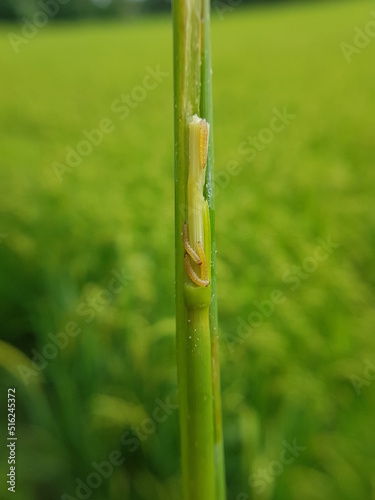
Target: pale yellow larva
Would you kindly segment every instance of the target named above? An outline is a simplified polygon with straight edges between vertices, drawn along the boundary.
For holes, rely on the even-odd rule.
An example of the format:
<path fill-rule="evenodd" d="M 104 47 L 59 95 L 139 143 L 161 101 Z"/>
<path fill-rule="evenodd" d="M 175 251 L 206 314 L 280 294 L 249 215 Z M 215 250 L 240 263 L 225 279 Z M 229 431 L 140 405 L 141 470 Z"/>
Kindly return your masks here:
<path fill-rule="evenodd" d="M 201 287 L 206 287 L 210 284 L 209 280 L 204 280 L 198 277 L 191 265 L 188 253 L 186 252 L 184 255 L 184 262 L 186 271 L 190 279 L 197 285 Z"/>
<path fill-rule="evenodd" d="M 197 265 L 201 265 L 203 263 L 202 262 L 199 256 L 195 251 L 190 244 L 188 240 L 188 236 L 187 223 L 185 222 L 183 226 L 183 241 L 184 247 L 186 251 Z"/>

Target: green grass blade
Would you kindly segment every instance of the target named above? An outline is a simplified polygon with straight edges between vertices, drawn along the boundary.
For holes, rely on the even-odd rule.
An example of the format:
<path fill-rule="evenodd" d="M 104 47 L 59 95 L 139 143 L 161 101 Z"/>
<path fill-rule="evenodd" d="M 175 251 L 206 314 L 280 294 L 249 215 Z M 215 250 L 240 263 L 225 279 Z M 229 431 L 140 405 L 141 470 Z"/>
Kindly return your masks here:
<path fill-rule="evenodd" d="M 180 401 L 181 456 L 183 490 L 185 500 L 225 500 L 225 479 L 222 434 L 219 366 L 218 361 L 214 221 L 213 184 L 213 152 L 211 66 L 209 23 L 209 2 L 205 0 L 174 1 L 173 8 L 174 32 L 174 84 L 175 106 L 175 161 L 176 245 L 176 298 L 178 369 Z M 191 161 L 189 166 L 190 126 L 193 114 L 206 119 L 210 126 L 204 195 L 207 202 L 199 202 L 200 197 L 191 198 L 191 184 L 188 192 L 188 179 L 193 167 Z M 192 283 L 185 270 L 182 230 L 185 221 L 189 221 L 189 226 L 194 227 L 194 235 L 201 225 L 196 217 L 204 217 L 205 253 L 208 258 L 210 285 L 204 289 Z M 204 214 L 208 202 L 209 218 Z M 197 275 L 200 267 L 193 263 Z"/>

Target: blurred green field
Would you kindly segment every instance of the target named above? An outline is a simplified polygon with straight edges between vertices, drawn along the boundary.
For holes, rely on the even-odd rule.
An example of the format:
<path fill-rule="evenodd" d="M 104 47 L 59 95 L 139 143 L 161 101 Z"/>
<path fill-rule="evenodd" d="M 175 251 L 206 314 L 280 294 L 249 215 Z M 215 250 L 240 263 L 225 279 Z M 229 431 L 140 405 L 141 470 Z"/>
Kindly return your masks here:
<path fill-rule="evenodd" d="M 174 408 L 156 419 L 155 408 L 176 400 L 174 301 L 174 264 L 172 35 L 170 19 L 164 17 L 128 23 L 47 25 L 15 55 L 7 36 L 8 31 L 20 32 L 20 27 L 3 25 L 0 29 L 0 151 L 0 307 L 2 322 L 0 360 L 2 409 L 6 407 L 6 387 L 17 387 L 17 498 L 21 500 L 88 498 L 84 486 L 78 495 L 76 478 L 94 484 L 95 463 L 106 461 L 118 449 L 123 462 L 91 489 L 95 499 L 167 500 L 180 498 L 178 414 Z M 339 43 L 353 43 L 355 25 L 363 27 L 371 20 L 372 2 L 357 1 L 245 10 L 239 7 L 212 21 L 216 173 L 217 177 L 217 258 L 225 446 L 229 500 L 375 500 L 375 439 L 374 422 L 375 400 L 375 269 L 374 136 L 375 92 L 374 39 L 347 64 Z M 96 129 L 104 118 L 110 120 L 113 130 L 59 181 L 51 164 L 65 162 L 67 146 L 76 150 L 86 131 Z M 258 135 L 284 107 L 295 117 L 250 160 L 243 142 Z M 7 471 L 6 414 L 1 412 L 0 498 L 11 498 L 4 480 Z M 152 91 L 133 90 L 143 84 L 145 75 L 158 67 L 166 74 Z M 259 319 L 257 303 L 271 300 L 277 289 L 284 299 Z M 65 330 L 72 321 L 77 335 L 59 337 L 64 348 L 46 348 L 54 335 Z M 319 238 L 339 244 L 319 262 L 315 254 Z M 38 371 L 29 363 L 36 351 L 52 358 Z M 120 111 L 118 99 L 136 91 L 137 102 Z M 304 448 L 282 464 L 286 443 Z M 250 316 L 259 320 L 251 334 L 241 339 L 246 327 Z"/>

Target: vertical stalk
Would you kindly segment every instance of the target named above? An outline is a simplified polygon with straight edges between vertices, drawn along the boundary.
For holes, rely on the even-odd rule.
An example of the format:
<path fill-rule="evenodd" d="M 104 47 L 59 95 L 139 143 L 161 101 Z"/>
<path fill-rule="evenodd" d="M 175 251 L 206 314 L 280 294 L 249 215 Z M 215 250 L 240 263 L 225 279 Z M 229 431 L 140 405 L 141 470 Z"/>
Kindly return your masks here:
<path fill-rule="evenodd" d="M 218 357 L 215 259 L 214 213 L 213 192 L 213 152 L 211 66 L 209 24 L 209 0 L 173 0 L 174 41 L 175 152 L 176 268 L 177 357 L 179 386 L 182 482 L 184 500 L 225 500 L 225 478 L 222 434 L 220 384 Z M 189 243 L 183 243 L 183 232 Z"/>
<path fill-rule="evenodd" d="M 215 448 L 216 482 L 217 489 L 216 496 L 217 500 L 226 500 L 225 468 L 224 449 L 222 425 L 222 413 L 221 396 L 220 373 L 218 339 L 218 325 L 216 279 L 216 249 L 215 226 L 214 183 L 214 174 L 213 170 L 214 162 L 212 85 L 211 43 L 210 30 L 210 0 L 204 0 L 202 20 L 203 24 L 202 33 L 203 40 L 201 49 L 202 53 L 201 86 L 202 84 L 201 101 L 201 116 L 207 120 L 210 125 L 210 132 L 208 148 L 206 176 L 207 196 L 210 217 L 211 229 L 211 266 L 212 270 L 211 287 L 212 297 L 210 311 L 210 316 L 212 351 L 212 367 L 215 424 Z"/>

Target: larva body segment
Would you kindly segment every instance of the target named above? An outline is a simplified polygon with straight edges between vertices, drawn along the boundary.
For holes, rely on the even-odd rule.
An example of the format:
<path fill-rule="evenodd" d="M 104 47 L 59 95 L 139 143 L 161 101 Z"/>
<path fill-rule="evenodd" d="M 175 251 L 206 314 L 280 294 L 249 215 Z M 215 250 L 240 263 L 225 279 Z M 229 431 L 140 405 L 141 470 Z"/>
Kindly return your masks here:
<path fill-rule="evenodd" d="M 202 263 L 201 259 L 197 253 L 192 247 L 189 242 L 188 237 L 187 223 L 185 222 L 183 226 L 183 241 L 184 247 L 186 251 L 197 265 L 201 265 Z"/>
<path fill-rule="evenodd" d="M 192 267 L 191 262 L 190 262 L 188 253 L 187 252 L 184 254 L 184 258 L 185 268 L 187 273 L 189 277 L 192 281 L 194 283 L 200 287 L 206 287 L 210 284 L 209 280 L 206 280 L 202 279 L 197 275 Z"/>

